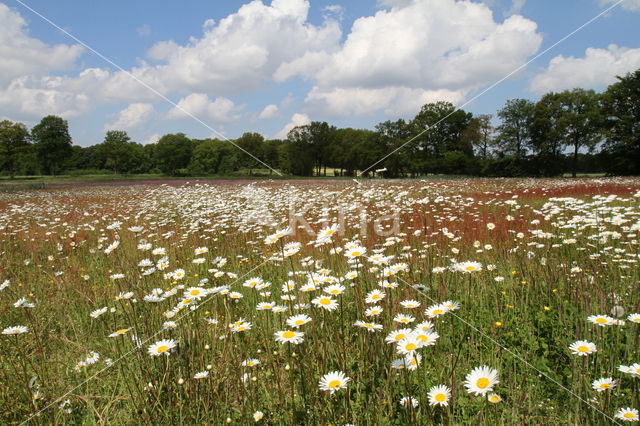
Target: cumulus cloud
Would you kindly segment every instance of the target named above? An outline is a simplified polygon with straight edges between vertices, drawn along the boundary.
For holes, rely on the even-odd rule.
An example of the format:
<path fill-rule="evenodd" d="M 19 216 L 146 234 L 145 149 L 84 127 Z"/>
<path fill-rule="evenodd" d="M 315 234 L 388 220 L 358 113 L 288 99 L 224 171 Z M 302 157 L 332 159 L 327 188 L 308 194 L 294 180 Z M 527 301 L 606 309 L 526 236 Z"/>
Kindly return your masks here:
<path fill-rule="evenodd" d="M 200 93 L 193 93 L 180 100 L 174 108 L 169 111 L 166 118 L 175 119 L 179 119 L 186 118 L 190 114 L 202 120 L 210 120 L 216 122 L 229 122 L 234 121 L 240 118 L 239 112 L 242 108 L 229 99 L 223 97 L 219 97 L 212 101 L 206 94 Z"/>
<path fill-rule="evenodd" d="M 526 0 L 512 0 L 512 3 L 510 9 L 505 13 L 508 15 L 519 14 L 523 8 L 526 2 Z"/>
<path fill-rule="evenodd" d="M 157 80 L 170 91 L 192 91 L 213 92 L 224 95 L 246 91 L 258 87 L 265 81 L 270 79 L 281 64 L 292 61 L 310 52 L 334 51 L 340 42 L 341 32 L 338 22 L 329 19 L 319 27 L 306 22 L 310 3 L 306 0 L 273 0 L 269 6 L 259 1 L 253 1 L 240 7 L 238 11 L 215 23 L 207 25 L 201 38 L 192 38 L 188 44 L 183 46 L 170 41 L 160 42 L 149 50 L 149 57 L 163 63 L 145 68 L 148 79 Z"/>
<path fill-rule="evenodd" d="M 625 0 L 619 5 L 624 9 L 631 11 L 640 11 L 640 0 Z M 619 0 L 598 0 L 599 4 L 605 7 L 607 7 L 619 2 Z"/>
<path fill-rule="evenodd" d="M 329 115 L 343 111 L 351 111 L 356 114 L 369 114 L 376 110 L 394 115 L 402 112 L 411 95 L 417 96 L 416 102 L 430 98 L 432 93 L 445 92 L 449 99 L 462 99 L 471 91 L 495 82 L 526 62 L 540 47 L 542 40 L 535 22 L 518 15 L 513 15 L 501 23 L 494 21 L 491 9 L 482 3 L 450 0 L 421 0 L 403 1 L 387 0 L 382 3 L 390 7 L 379 11 L 373 16 L 360 18 L 355 21 L 346 40 L 338 51 L 331 53 L 329 59 L 318 54 L 300 57 L 279 67 L 275 79 L 289 78 L 297 75 L 313 79 L 315 86 L 307 98 L 314 110 Z"/>
<path fill-rule="evenodd" d="M 279 111 L 279 107 L 275 104 L 266 105 L 259 115 L 258 119 L 269 119 L 273 118 L 277 116 Z"/>
<path fill-rule="evenodd" d="M 115 121 L 104 126 L 104 130 L 130 130 L 138 127 L 143 124 L 147 123 L 155 114 L 155 111 L 153 105 L 149 103 L 134 103 L 119 112 Z"/>
<path fill-rule="evenodd" d="M 145 145 L 157 143 L 161 136 L 161 135 L 158 134 L 157 133 L 153 134 L 148 137 L 141 142 L 142 145 Z"/>
<path fill-rule="evenodd" d="M 598 48 L 587 48 L 583 57 L 567 57 L 560 55 L 552 58 L 546 70 L 534 77 L 529 87 L 532 92 L 542 94 L 552 91 L 560 91 L 577 87 L 601 89 L 616 81 L 616 75 L 622 75 L 640 68 L 640 48 L 633 48 L 619 47 L 613 44 L 604 49 Z"/>
<path fill-rule="evenodd" d="M 291 118 L 290 122 L 285 125 L 275 136 L 276 139 L 286 139 L 287 135 L 294 127 L 301 126 L 311 123 L 311 121 L 308 115 L 300 113 L 295 113 Z"/>
<path fill-rule="evenodd" d="M 0 45 L 0 85 L 4 85 L 10 82 L 13 78 L 33 73 L 40 75 L 52 70 L 64 70 L 72 68 L 83 51 L 82 46 L 61 44 L 55 45 L 48 45 L 37 39 L 28 36 L 26 32 L 26 22 L 22 16 L 4 4 L 0 3 Z"/>

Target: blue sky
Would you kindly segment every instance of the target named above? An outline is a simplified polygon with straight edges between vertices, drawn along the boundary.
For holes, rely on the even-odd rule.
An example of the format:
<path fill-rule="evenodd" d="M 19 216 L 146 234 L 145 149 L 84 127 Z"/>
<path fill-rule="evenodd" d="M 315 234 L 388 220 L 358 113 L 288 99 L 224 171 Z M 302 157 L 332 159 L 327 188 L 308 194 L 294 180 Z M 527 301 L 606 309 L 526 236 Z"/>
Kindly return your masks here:
<path fill-rule="evenodd" d="M 101 142 L 107 129 L 125 130 L 138 142 L 151 143 L 162 134 L 181 131 L 198 138 L 215 136 L 216 131 L 232 139 L 247 131 L 258 131 L 268 138 L 283 137 L 292 126 L 322 119 L 340 127 L 372 128 L 384 119 L 413 118 L 423 103 L 442 99 L 461 105 L 609 7 L 616 0 L 497 0 L 475 1 L 445 0 L 332 0 L 194 1 L 183 4 L 168 0 L 95 2 L 28 0 L 23 2 L 172 101 L 174 106 L 70 38 L 16 1 L 6 0 L 0 4 L 0 49 L 4 56 L 0 69 L 0 117 L 35 125 L 45 114 L 58 114 L 68 119 L 75 144 L 86 146 Z M 474 113 L 494 113 L 510 98 L 523 97 L 537 99 L 543 93 L 581 87 L 603 90 L 618 75 L 640 68 L 640 41 L 637 29 L 640 18 L 640 0 L 627 0 L 530 64 L 526 68 L 464 107 Z M 185 111 L 206 123 L 207 127 L 186 115 Z"/>

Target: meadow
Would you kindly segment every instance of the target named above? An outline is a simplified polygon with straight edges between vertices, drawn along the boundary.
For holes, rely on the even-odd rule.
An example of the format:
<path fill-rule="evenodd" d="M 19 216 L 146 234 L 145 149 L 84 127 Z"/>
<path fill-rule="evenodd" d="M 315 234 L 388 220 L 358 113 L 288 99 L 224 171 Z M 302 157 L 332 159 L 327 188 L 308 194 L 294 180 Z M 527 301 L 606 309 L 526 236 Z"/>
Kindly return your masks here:
<path fill-rule="evenodd" d="M 599 425 L 638 421 L 640 366 L 640 243 L 640 179 L 585 178 L 577 179 L 516 179 L 276 181 L 69 187 L 0 193 L 0 424 L 6 424 L 446 424 L 500 424 Z"/>

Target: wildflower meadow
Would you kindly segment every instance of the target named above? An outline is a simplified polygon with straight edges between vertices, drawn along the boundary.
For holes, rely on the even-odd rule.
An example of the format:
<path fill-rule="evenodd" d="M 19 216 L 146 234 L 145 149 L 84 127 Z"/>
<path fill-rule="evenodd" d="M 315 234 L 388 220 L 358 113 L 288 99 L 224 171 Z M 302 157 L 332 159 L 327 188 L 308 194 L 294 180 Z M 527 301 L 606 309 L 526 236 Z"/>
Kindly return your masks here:
<path fill-rule="evenodd" d="M 341 425 L 444 424 L 500 424 L 599 425 L 638 421 L 640 369 L 640 179 L 586 178 L 578 179 L 331 180 L 239 182 L 198 182 L 164 185 L 59 187 L 55 189 L 0 193 L 0 424 L 326 424 Z"/>

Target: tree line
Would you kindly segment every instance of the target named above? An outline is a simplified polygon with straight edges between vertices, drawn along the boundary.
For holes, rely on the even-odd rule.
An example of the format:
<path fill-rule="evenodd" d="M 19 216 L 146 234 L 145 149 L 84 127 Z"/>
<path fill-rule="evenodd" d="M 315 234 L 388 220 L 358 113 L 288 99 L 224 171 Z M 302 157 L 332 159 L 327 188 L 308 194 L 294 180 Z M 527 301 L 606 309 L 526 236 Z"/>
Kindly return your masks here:
<path fill-rule="evenodd" d="M 425 104 L 412 120 L 385 121 L 375 126 L 375 130 L 338 128 L 326 122 L 315 122 L 293 128 L 284 140 L 266 140 L 260 133 L 248 132 L 233 141 L 213 139 L 192 139 L 181 133 L 163 135 L 155 144 L 142 145 L 131 140 L 125 131 L 109 130 L 102 142 L 88 147 L 73 146 L 66 120 L 52 115 L 45 117 L 30 130 L 22 123 L 0 121 L 0 169 L 7 176 L 43 174 L 54 175 L 73 172 L 162 173 L 173 176 L 227 175 L 239 171 L 252 175 L 259 169 L 263 172 L 266 164 L 284 173 L 300 176 L 353 176 L 364 170 L 364 175 L 378 174 L 387 177 L 414 177 L 429 174 L 452 174 L 486 176 L 555 176 L 567 173 L 603 172 L 612 175 L 640 175 L 640 69 L 619 78 L 602 93 L 579 88 L 545 95 L 536 102 L 525 99 L 511 99 L 496 113 L 497 126 L 492 115 L 474 115 L 443 101 Z"/>

